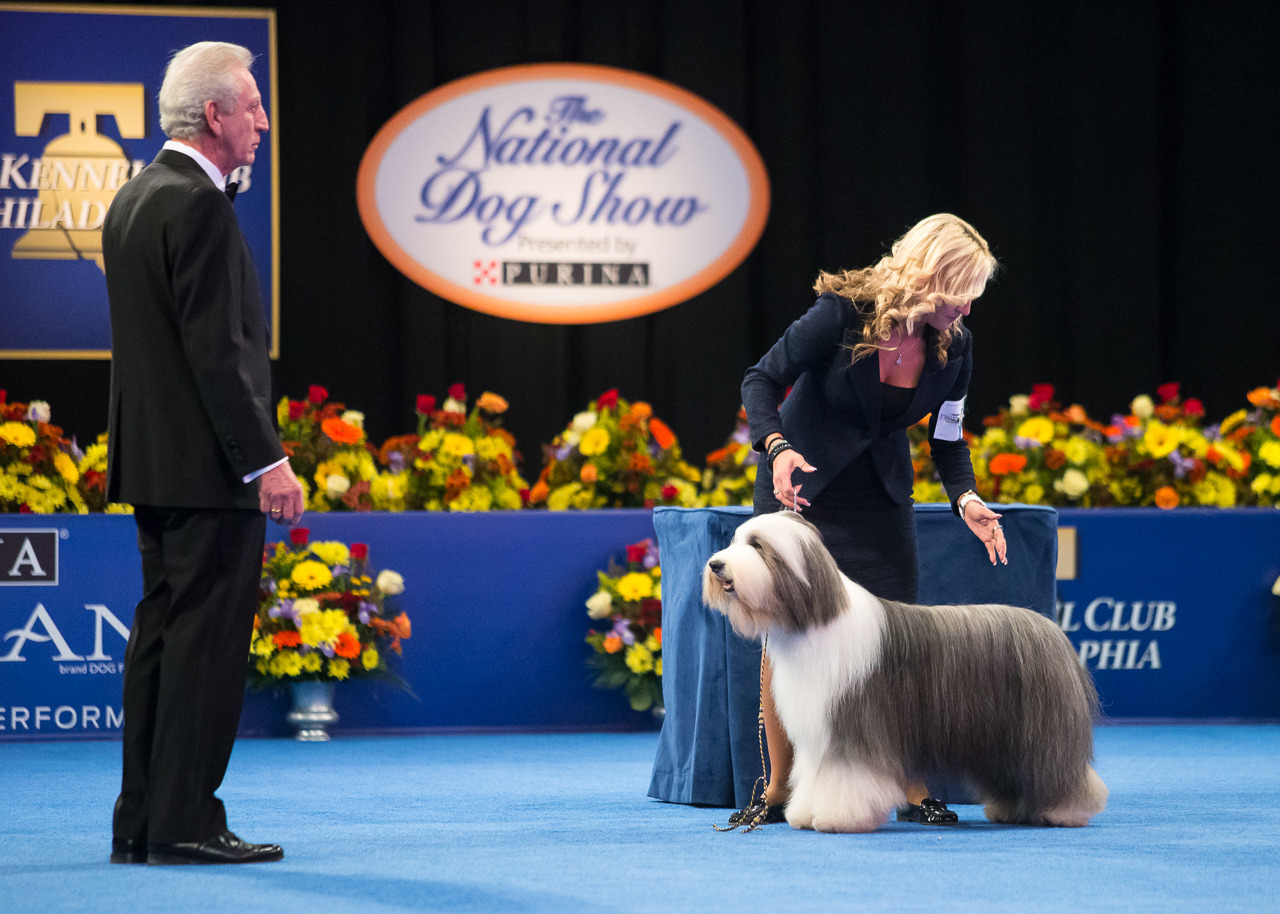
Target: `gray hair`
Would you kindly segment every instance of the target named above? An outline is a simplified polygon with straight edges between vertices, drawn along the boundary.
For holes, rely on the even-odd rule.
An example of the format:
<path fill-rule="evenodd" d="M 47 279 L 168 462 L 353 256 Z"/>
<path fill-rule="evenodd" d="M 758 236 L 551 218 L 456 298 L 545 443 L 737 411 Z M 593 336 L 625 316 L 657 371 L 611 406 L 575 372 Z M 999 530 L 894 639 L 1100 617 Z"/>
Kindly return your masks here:
<path fill-rule="evenodd" d="M 250 70 L 255 56 L 246 48 L 230 43 L 206 41 L 193 44 L 175 53 L 167 68 L 158 97 L 161 128 L 165 135 L 173 139 L 190 140 L 207 131 L 205 108 L 207 101 L 214 101 L 221 107 L 232 109 L 238 99 L 239 86 L 234 71 L 238 66 Z"/>

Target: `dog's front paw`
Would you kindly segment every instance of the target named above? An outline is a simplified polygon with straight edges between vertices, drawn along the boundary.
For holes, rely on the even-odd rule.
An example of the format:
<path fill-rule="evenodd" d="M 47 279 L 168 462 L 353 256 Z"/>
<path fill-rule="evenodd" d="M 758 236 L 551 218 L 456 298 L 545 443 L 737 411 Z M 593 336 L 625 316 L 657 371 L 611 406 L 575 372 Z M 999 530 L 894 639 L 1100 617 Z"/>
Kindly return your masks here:
<path fill-rule="evenodd" d="M 812 819 L 812 828 L 816 831 L 830 833 L 856 833 L 863 834 L 873 832 L 886 822 L 888 816 L 851 818 L 829 818 L 818 815 Z"/>
<path fill-rule="evenodd" d="M 802 809 L 798 807 L 793 803 L 789 803 L 786 809 L 786 818 L 791 827 L 797 829 L 811 829 L 814 827 L 812 813 L 807 809 Z"/>

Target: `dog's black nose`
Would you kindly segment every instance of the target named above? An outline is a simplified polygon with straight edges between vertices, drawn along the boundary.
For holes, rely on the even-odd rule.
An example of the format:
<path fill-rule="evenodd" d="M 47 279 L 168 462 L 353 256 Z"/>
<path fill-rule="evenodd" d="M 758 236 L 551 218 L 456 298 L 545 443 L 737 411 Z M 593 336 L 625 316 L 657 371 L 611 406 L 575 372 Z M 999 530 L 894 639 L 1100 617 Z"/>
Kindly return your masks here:
<path fill-rule="evenodd" d="M 716 559 L 711 559 L 708 563 L 708 567 L 713 574 L 719 575 L 724 566 L 723 561 Z"/>

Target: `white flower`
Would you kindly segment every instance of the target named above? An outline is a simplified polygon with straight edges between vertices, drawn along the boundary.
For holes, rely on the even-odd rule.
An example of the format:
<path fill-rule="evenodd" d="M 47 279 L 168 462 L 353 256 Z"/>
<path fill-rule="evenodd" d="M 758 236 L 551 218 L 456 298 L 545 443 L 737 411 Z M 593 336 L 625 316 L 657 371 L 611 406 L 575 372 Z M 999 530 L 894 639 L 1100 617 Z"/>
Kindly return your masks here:
<path fill-rule="evenodd" d="M 1010 415 L 1016 417 L 1027 415 L 1029 408 L 1029 396 L 1024 394 L 1016 394 L 1010 397 L 1009 404 Z"/>
<path fill-rule="evenodd" d="M 465 414 L 466 411 L 465 404 L 449 396 L 444 402 L 441 408 L 443 412 L 460 413 Z"/>
<path fill-rule="evenodd" d="M 361 412 L 356 410 L 347 410 L 340 415 L 341 420 L 363 430 L 364 428 L 365 415 Z"/>
<path fill-rule="evenodd" d="M 326 477 L 326 494 L 330 499 L 335 500 L 341 499 L 347 492 L 351 486 L 350 481 L 345 475 L 339 474 L 331 474 Z"/>
<path fill-rule="evenodd" d="M 1083 472 L 1074 468 L 1069 468 L 1064 473 L 1062 477 L 1054 482 L 1054 489 L 1071 498 L 1076 498 L 1085 493 L 1090 487 L 1088 479 Z"/>
<path fill-rule="evenodd" d="M 1153 415 L 1154 409 L 1154 404 L 1150 396 L 1145 394 L 1142 394 L 1134 398 L 1130 405 L 1132 413 L 1137 417 L 1144 420 L 1149 418 Z"/>
<path fill-rule="evenodd" d="M 573 431 L 580 435 L 586 432 L 596 424 L 597 420 L 597 414 L 593 411 L 583 411 L 574 416 L 570 426 Z"/>
<path fill-rule="evenodd" d="M 588 616 L 593 619 L 602 619 L 611 615 L 612 609 L 612 600 L 610 595 L 607 591 L 601 590 L 595 593 L 586 602 Z"/>
<path fill-rule="evenodd" d="M 299 617 L 308 614 L 318 612 L 320 607 L 317 599 L 307 597 L 296 599 L 293 604 L 294 611 Z"/>
<path fill-rule="evenodd" d="M 384 570 L 378 574 L 376 581 L 376 585 L 381 592 L 387 595 L 397 595 L 403 593 L 404 589 L 404 579 L 399 573 L 389 570 Z"/>
<path fill-rule="evenodd" d="M 51 409 L 48 402 L 39 400 L 31 400 L 28 405 L 26 418 L 31 421 L 35 421 L 49 423 L 51 416 Z"/>

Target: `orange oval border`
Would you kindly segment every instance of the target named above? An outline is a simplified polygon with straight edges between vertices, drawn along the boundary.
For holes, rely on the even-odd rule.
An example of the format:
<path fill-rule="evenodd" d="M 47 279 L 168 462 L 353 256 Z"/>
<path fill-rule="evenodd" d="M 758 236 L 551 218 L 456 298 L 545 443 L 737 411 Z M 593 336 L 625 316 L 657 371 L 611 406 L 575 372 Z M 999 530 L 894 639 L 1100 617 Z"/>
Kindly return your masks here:
<path fill-rule="evenodd" d="M 457 79 L 423 95 L 395 114 L 375 135 L 362 158 L 357 175 L 357 205 L 363 224 L 376 247 L 400 272 L 429 291 L 465 307 L 499 317 L 538 323 L 589 324 L 642 316 L 686 301 L 721 281 L 748 256 L 762 234 L 770 206 L 769 182 L 762 158 L 741 127 L 711 103 L 673 83 L 632 71 L 599 65 L 547 63 L 504 67 Z M 744 223 L 726 251 L 701 271 L 673 286 L 634 299 L 591 306 L 529 305 L 478 293 L 443 278 L 416 260 L 395 241 L 375 205 L 375 179 L 385 154 L 396 138 L 422 115 L 450 100 L 490 86 L 549 78 L 572 78 L 613 84 L 659 96 L 694 115 L 721 135 L 736 153 L 747 174 L 750 198 Z"/>

